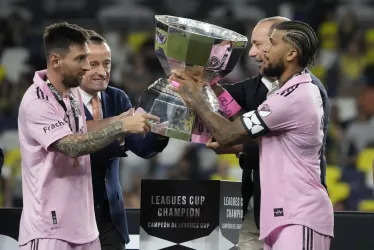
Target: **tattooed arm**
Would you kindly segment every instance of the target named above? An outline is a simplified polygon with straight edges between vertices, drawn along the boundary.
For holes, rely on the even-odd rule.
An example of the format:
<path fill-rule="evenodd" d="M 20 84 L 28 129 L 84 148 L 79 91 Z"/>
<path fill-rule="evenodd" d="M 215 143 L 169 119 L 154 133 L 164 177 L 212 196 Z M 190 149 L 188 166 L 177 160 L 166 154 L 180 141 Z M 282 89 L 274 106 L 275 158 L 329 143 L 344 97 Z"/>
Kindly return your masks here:
<path fill-rule="evenodd" d="M 197 114 L 204 124 L 208 129 L 212 135 L 215 140 L 222 146 L 229 146 L 238 144 L 252 139 L 252 137 L 248 135 L 248 133 L 246 129 L 243 125 L 240 119 L 238 119 L 233 122 L 231 122 L 212 111 L 208 105 L 203 98 L 202 93 L 202 83 L 198 83 L 194 80 L 182 73 L 173 72 L 173 74 L 169 79 L 177 82 L 181 85 L 177 88 L 172 87 L 172 90 L 178 93 L 183 99 Z"/>
<path fill-rule="evenodd" d="M 62 153 L 67 156 L 72 157 L 77 157 L 93 153 L 103 148 L 111 143 L 117 139 L 117 138 L 125 133 L 123 126 L 121 121 L 117 121 L 107 127 L 85 134 L 68 135 L 60 139 L 52 144 L 51 147 L 55 150 Z"/>
<path fill-rule="evenodd" d="M 245 115 L 245 111 L 242 109 L 239 111 L 237 111 L 239 112 L 228 119 L 233 122 L 234 121 L 241 117 L 244 113 Z"/>
<path fill-rule="evenodd" d="M 98 131 L 99 130 L 107 127 L 117 121 L 118 121 L 118 117 L 117 116 L 113 116 L 115 117 L 112 117 L 100 120 L 87 120 L 87 131 L 90 132 Z"/>
<path fill-rule="evenodd" d="M 58 140 L 50 146 L 57 151 L 62 153 L 70 157 L 76 157 L 93 153 L 103 148 L 111 143 L 116 140 L 119 136 L 130 133 L 133 134 L 144 134 L 148 133 L 151 127 L 150 122 L 149 124 L 148 119 L 153 120 L 159 120 L 159 118 L 155 116 L 148 114 L 136 114 L 130 117 L 123 117 L 119 120 L 113 123 L 108 126 L 95 131 L 80 135 L 68 135 Z"/>
<path fill-rule="evenodd" d="M 182 97 L 186 104 L 193 108 L 199 117 L 220 145 L 227 146 L 261 137 L 272 131 L 278 133 L 293 130 L 301 127 L 299 118 L 305 111 L 305 107 L 302 99 L 296 94 L 289 96 L 296 88 L 291 85 L 292 90 L 283 95 L 286 91 L 283 92 L 278 95 L 274 95 L 263 103 L 256 109 L 246 113 L 233 122 L 228 121 L 211 110 L 203 98 L 202 93 L 202 88 L 203 84 L 199 83 L 182 73 L 173 72 L 170 81 L 178 82 L 179 86 L 171 88 Z"/>
<path fill-rule="evenodd" d="M 247 131 L 243 125 L 240 119 L 236 119 L 233 123 L 220 116 L 211 110 L 201 94 L 193 95 L 189 102 L 191 106 L 195 111 L 204 124 L 218 143 L 223 146 L 230 146 L 245 142 L 252 139 L 252 137 L 248 135 Z"/>
<path fill-rule="evenodd" d="M 131 116 L 135 113 L 134 109 L 129 109 L 129 110 L 117 116 L 111 117 L 105 119 L 99 120 L 88 120 L 87 123 L 87 128 L 88 132 L 91 132 L 99 130 L 103 128 L 107 127 L 113 123 L 121 119 L 126 117 Z"/>

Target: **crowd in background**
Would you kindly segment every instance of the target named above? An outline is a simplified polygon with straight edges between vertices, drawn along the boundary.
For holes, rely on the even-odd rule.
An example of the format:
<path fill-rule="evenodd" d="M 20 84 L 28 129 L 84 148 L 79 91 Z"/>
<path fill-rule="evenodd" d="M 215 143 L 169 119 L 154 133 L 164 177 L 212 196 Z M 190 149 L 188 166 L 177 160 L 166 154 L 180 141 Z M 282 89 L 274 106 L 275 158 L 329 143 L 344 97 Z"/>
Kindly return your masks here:
<path fill-rule="evenodd" d="M 294 5 L 292 18 L 297 18 L 310 23 L 316 30 L 320 40 L 320 47 L 311 70 L 325 84 L 331 103 L 331 113 L 326 155 L 328 164 L 327 181 L 330 195 L 336 210 L 353 210 L 374 211 L 374 204 L 371 162 L 374 156 L 374 19 L 365 19 L 353 8 L 340 8 L 340 5 L 331 5 L 319 13 L 317 20 L 313 8 L 307 15 Z M 0 145 L 5 154 L 5 164 L 0 181 L 0 207 L 22 206 L 21 177 L 21 160 L 18 142 L 17 123 L 18 107 L 23 94 L 32 82 L 34 71 L 45 68 L 45 60 L 42 44 L 42 26 L 33 27 L 33 17 L 24 12 L 17 10 L 1 16 L 0 25 Z M 241 180 L 241 170 L 234 155 L 218 155 L 201 145 L 171 139 L 168 147 L 160 154 L 150 160 L 143 160 L 129 152 L 129 157 L 121 159 L 121 179 L 126 208 L 140 208 L 141 179 L 190 179 Z M 112 50 L 112 62 L 111 85 L 125 90 L 135 107 L 142 91 L 159 78 L 166 77 L 154 52 L 154 30 L 152 25 L 126 29 L 109 29 L 108 24 L 90 28 L 94 28 L 106 38 Z M 232 29 L 250 38 L 253 27 L 259 19 L 267 16 L 267 10 L 253 11 L 258 14 L 248 14 L 251 18 L 241 18 L 235 8 L 224 8 L 198 20 L 206 21 Z M 233 72 L 226 77 L 226 81 L 233 83 L 258 74 L 257 64 L 247 56 L 246 52 Z M 284 5 L 279 14 L 288 12 Z"/>

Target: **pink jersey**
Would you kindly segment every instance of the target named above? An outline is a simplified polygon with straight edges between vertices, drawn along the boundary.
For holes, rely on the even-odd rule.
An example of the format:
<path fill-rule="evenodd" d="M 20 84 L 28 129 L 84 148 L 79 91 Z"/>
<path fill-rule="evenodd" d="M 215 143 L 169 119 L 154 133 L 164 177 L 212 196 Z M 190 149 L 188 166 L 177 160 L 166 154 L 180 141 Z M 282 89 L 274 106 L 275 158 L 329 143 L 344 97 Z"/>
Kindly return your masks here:
<path fill-rule="evenodd" d="M 94 241 L 98 236 L 98 232 L 95 219 L 90 161 L 90 155 L 80 157 L 76 160 L 53 150 L 50 145 L 59 139 L 68 135 L 86 133 L 87 129 L 82 101 L 77 88 L 71 89 L 72 95 L 79 104 L 80 108 L 77 112 L 78 116 L 79 131 L 76 131 L 75 121 L 68 94 L 63 99 L 67 109 L 67 113 L 54 97 L 44 80 L 46 70 L 35 73 L 34 82 L 28 89 L 23 97 L 19 110 L 18 124 L 20 145 L 22 157 L 23 210 L 20 223 L 19 240 L 20 245 L 25 244 L 31 240 L 39 238 L 54 238 L 77 244 L 82 244 Z"/>
<path fill-rule="evenodd" d="M 323 235 L 333 236 L 334 217 L 332 204 L 326 190 L 320 180 L 320 152 L 323 142 L 323 111 L 322 100 L 318 87 L 312 84 L 310 74 L 301 74 L 291 79 L 254 111 L 248 112 L 242 116 L 242 121 L 248 132 L 253 138 L 262 136 L 260 144 L 260 170 L 261 192 L 260 235 L 260 239 L 264 239 L 275 229 L 281 226 L 292 224 L 304 225 Z"/>

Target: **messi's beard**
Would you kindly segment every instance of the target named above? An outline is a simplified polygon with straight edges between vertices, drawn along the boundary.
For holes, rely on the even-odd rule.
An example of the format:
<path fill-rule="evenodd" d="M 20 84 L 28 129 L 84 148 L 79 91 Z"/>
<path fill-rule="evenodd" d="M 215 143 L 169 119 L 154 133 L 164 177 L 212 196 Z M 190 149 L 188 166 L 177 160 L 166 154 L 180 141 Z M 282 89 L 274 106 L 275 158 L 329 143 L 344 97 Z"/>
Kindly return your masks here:
<path fill-rule="evenodd" d="M 263 69 L 264 76 L 271 77 L 275 77 L 279 79 L 279 78 L 283 73 L 285 70 L 285 66 L 282 60 L 280 58 L 277 62 L 273 63 L 269 62 L 268 67 L 267 67 Z"/>
<path fill-rule="evenodd" d="M 72 88 L 79 87 L 81 85 L 81 81 L 78 76 L 74 76 L 64 75 L 62 80 L 62 84 L 67 88 Z"/>

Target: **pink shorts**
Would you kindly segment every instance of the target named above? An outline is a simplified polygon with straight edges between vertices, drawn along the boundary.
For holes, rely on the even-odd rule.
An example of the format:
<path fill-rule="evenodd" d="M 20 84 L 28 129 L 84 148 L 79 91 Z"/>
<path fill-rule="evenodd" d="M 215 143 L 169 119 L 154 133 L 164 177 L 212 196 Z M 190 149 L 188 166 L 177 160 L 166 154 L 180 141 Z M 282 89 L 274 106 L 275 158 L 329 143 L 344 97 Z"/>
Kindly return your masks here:
<path fill-rule="evenodd" d="M 289 225 L 287 226 L 279 227 L 271 232 L 269 236 L 264 239 L 264 250 L 329 250 L 330 248 L 331 238 L 332 237 L 320 234 L 305 226 L 299 225 Z"/>
<path fill-rule="evenodd" d="M 31 241 L 24 245 L 20 246 L 20 250 L 101 250 L 100 242 L 98 238 L 95 240 L 91 242 L 84 244 L 76 244 L 57 239 L 50 239 L 44 238 L 46 239 L 36 239 Z"/>

